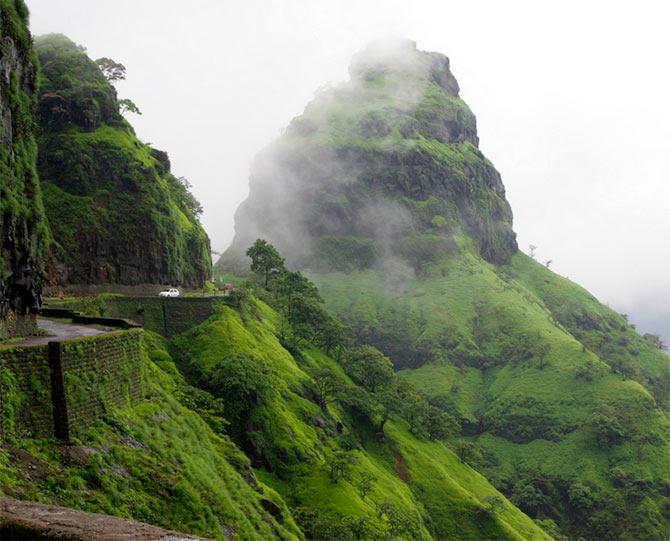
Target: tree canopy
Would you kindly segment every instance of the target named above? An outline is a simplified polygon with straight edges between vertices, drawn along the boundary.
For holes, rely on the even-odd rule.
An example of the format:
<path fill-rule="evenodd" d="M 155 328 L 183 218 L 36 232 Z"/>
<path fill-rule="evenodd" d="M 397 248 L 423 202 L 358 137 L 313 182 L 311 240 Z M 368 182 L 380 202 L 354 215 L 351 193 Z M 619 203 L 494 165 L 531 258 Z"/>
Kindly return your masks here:
<path fill-rule="evenodd" d="M 247 250 L 246 255 L 251 258 L 251 270 L 262 277 L 264 281 L 264 287 L 267 289 L 270 277 L 273 273 L 277 273 L 285 269 L 284 264 L 284 258 L 281 257 L 273 245 L 262 239 L 257 239 L 251 247 Z"/>
<path fill-rule="evenodd" d="M 108 57 L 102 57 L 95 60 L 96 63 L 100 68 L 107 81 L 111 83 L 121 80 L 125 80 L 126 76 L 126 68 L 123 64 L 119 63 Z"/>

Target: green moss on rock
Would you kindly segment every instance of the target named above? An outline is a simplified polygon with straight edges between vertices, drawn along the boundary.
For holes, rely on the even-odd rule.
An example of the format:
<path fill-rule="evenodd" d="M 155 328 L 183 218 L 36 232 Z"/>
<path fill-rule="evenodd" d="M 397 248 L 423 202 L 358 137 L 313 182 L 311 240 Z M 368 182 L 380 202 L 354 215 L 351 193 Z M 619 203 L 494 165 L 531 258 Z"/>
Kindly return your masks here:
<path fill-rule="evenodd" d="M 7 310 L 12 309 L 20 315 L 39 304 L 39 292 L 44 270 L 43 256 L 49 236 L 43 209 L 39 182 L 35 166 L 37 151 L 34 137 L 35 125 L 36 87 L 37 64 L 27 26 L 28 22 L 27 8 L 22 0 L 1 0 L 0 5 L 0 284 L 0 340 L 13 332 L 6 323 Z"/>

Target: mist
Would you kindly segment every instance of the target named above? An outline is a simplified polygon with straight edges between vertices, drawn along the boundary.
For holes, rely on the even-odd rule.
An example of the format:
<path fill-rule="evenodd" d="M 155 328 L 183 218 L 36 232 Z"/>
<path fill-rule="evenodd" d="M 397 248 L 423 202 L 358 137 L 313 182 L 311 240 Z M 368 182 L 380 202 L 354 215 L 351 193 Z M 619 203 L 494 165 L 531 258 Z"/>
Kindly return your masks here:
<path fill-rule="evenodd" d="M 33 33 L 62 32 L 88 49 L 90 57 L 108 56 L 126 65 L 129 79 L 116 85 L 120 96 L 131 98 L 145 114 L 131 118 L 140 138 L 169 153 L 175 174 L 189 178 L 206 211 L 202 219 L 216 250 L 223 251 L 233 238 L 233 212 L 248 194 L 249 167 L 254 156 L 277 136 L 301 112 L 319 87 L 346 79 L 350 57 L 379 36 L 403 36 L 417 41 L 418 48 L 446 53 L 461 88 L 461 96 L 476 114 L 481 149 L 500 171 L 514 214 L 514 226 L 522 250 L 537 244 L 538 260 L 552 259 L 552 269 L 571 278 L 620 311 L 627 312 L 642 331 L 660 333 L 670 343 L 670 249 L 667 239 L 670 228 L 670 184 L 665 161 L 670 147 L 670 76 L 664 68 L 670 41 L 665 26 L 669 13 L 662 3 L 642 1 L 628 4 L 563 2 L 554 6 L 529 2 L 456 2 L 342 1 L 251 1 L 242 3 L 196 0 L 187 4 L 177 0 L 29 0 Z"/>

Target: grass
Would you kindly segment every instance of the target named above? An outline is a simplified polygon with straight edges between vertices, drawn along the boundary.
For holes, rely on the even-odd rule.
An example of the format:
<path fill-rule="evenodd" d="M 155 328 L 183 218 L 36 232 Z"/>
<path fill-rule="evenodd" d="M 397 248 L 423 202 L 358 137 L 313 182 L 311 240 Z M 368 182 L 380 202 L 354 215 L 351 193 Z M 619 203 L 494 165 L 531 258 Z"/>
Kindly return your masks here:
<path fill-rule="evenodd" d="M 254 481 L 247 458 L 224 436 L 214 433 L 198 414 L 182 405 L 178 399 L 180 382 L 169 357 L 163 359 L 162 369 L 152 362 L 145 352 L 143 359 L 145 394 L 143 401 L 112 412 L 82 435 L 77 443 L 86 451 L 87 457 L 82 463 L 64 460 L 58 445 L 53 440 L 21 440 L 0 451 L 0 494 L 75 507 L 85 510 L 132 518 L 165 527 L 219 539 L 227 539 L 232 531 L 238 539 L 294 539 L 302 537 L 280 497 L 270 488 Z M 272 500 L 283 515 L 281 524 L 264 510 L 260 500 Z M 9 459 L 19 448 L 40 465 L 39 474 L 26 461 Z M 158 336 L 147 337 L 145 348 L 151 354 L 166 346 Z"/>
<path fill-rule="evenodd" d="M 669 424 L 665 396 L 654 386 L 667 378 L 669 359 L 636 333 L 623 317 L 597 302 L 589 293 L 518 253 L 509 266 L 498 267 L 488 264 L 466 245 L 459 256 L 444 258 L 398 288 L 388 288 L 381 273 L 369 271 L 312 275 L 329 307 L 347 323 L 360 340 L 375 343 L 389 354 L 403 376 L 433 400 L 437 400 L 461 421 L 463 437 L 476 443 L 483 456 L 475 463 L 482 473 L 525 509 L 531 509 L 521 496 L 519 485 L 524 479 L 545 479 L 537 485 L 556 500 L 533 511 L 534 516 L 553 518 L 565 532 L 590 539 L 597 530 L 628 539 L 632 522 L 619 524 L 607 532 L 598 521 L 618 514 L 616 506 L 622 497 L 628 507 L 645 506 L 659 516 L 668 499 L 660 488 L 668 481 L 670 458 Z M 613 413 L 625 434 L 621 441 L 608 447 L 596 442 L 591 423 L 592 416 L 605 408 Z M 595 491 L 592 522 L 571 512 L 568 497 L 570 486 L 589 486 Z M 630 483 L 647 485 L 644 503 L 631 494 L 630 489 L 613 485 L 611 469 L 616 466 L 625 471 Z M 658 536 L 660 531 L 650 526 L 645 538 Z M 397 335 L 406 347 L 398 348 L 393 342 Z M 621 371 L 621 358 L 633 368 Z M 585 367 L 589 367 L 589 377 L 580 376 Z"/>
<path fill-rule="evenodd" d="M 334 360 L 309 344 L 302 344 L 299 357 L 295 357 L 282 346 L 277 337 L 279 318 L 268 306 L 259 301 L 253 301 L 239 312 L 227 307 L 209 321 L 173 340 L 169 346 L 178 364 L 188 359 L 207 371 L 223 356 L 242 353 L 272 368 L 277 377 L 277 393 L 252 416 L 256 454 L 252 459 L 259 478 L 276 489 L 294 511 L 309 508 L 329 518 L 328 528 L 344 517 L 352 519 L 366 517 L 379 532 L 388 526 L 376 513 L 377 505 L 388 503 L 416 528 L 410 538 L 471 539 L 475 534 L 481 538 L 511 539 L 548 538 L 531 520 L 510 504 L 479 474 L 458 460 L 444 445 L 416 439 L 399 420 L 388 422 L 387 438 L 381 441 L 337 402 L 331 402 L 327 412 L 323 412 L 304 392 L 315 369 L 329 368 L 347 384 L 352 384 Z M 329 465 L 343 449 L 334 425 L 342 423 L 345 436 L 355 443 L 349 452 L 353 462 L 351 478 L 332 483 Z M 358 491 L 355 483 L 365 472 L 374 477 L 374 488 L 363 499 Z M 481 501 L 488 496 L 498 496 L 502 502 L 500 510 L 488 516 Z M 394 453 L 401 453 L 407 463 L 407 472 L 400 474 Z"/>

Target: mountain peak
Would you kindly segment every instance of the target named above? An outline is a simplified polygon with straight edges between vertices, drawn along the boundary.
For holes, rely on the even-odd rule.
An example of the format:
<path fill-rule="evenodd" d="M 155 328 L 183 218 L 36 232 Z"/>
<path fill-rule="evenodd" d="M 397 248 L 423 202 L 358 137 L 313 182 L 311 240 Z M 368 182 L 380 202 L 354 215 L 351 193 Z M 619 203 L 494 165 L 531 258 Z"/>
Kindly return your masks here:
<path fill-rule="evenodd" d="M 505 263 L 517 249 L 511 212 L 499 173 L 479 150 L 475 116 L 458 94 L 458 85 L 450 70 L 447 56 L 418 50 L 414 41 L 394 39 L 375 42 L 353 57 L 350 67 L 351 81 L 319 91 L 302 115 L 293 119 L 285 134 L 258 155 L 252 166 L 249 197 L 236 213 L 236 237 L 224 260 L 235 253 L 238 260 L 256 238 L 265 238 L 280 248 L 292 265 L 314 271 L 349 270 L 360 268 L 397 269 L 404 266 L 415 272 L 434 260 L 448 256 L 465 236 L 473 240 L 481 256 L 494 263 Z"/>
<path fill-rule="evenodd" d="M 349 67 L 349 74 L 353 80 L 369 79 L 381 75 L 388 75 L 433 82 L 450 95 L 458 97 L 460 89 L 456 80 L 450 70 L 449 58 L 440 53 L 417 50 L 416 42 L 405 38 L 384 38 L 372 42 L 361 52 L 354 55 Z"/>

